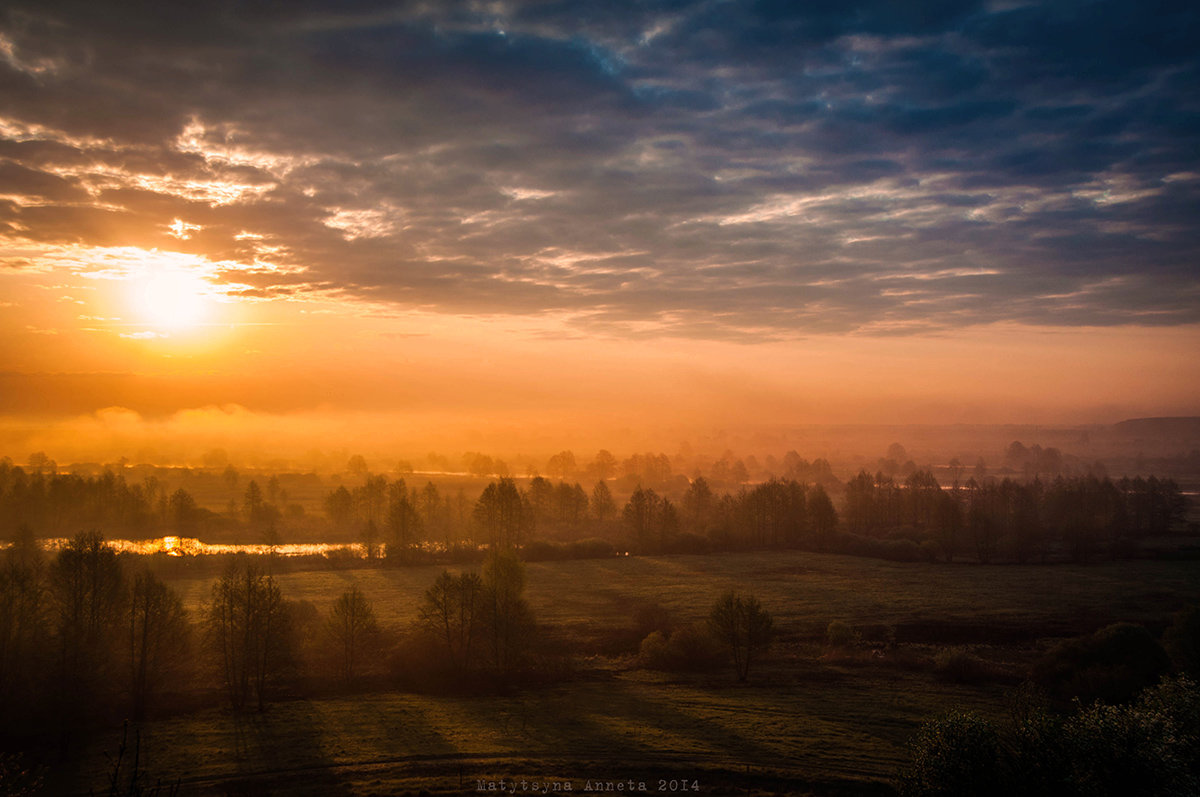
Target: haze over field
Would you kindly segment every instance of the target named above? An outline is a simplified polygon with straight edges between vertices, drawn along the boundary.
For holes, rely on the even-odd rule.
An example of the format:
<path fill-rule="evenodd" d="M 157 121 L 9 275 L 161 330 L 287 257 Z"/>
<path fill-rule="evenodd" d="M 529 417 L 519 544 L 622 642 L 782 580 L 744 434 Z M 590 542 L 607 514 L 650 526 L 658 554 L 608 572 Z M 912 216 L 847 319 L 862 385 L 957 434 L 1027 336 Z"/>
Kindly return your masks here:
<path fill-rule="evenodd" d="M 1200 63 L 1195 11 L 1183 3 L 1147 10 L 1138 4 L 811 4 L 559 3 L 53 4 L 15 0 L 0 18 L 0 449 L 96 459 L 157 447 L 192 457 L 235 440 L 280 452 L 349 445 L 370 449 L 518 451 L 656 446 L 802 424 L 1106 424 L 1137 416 L 1200 415 L 1197 122 Z"/>

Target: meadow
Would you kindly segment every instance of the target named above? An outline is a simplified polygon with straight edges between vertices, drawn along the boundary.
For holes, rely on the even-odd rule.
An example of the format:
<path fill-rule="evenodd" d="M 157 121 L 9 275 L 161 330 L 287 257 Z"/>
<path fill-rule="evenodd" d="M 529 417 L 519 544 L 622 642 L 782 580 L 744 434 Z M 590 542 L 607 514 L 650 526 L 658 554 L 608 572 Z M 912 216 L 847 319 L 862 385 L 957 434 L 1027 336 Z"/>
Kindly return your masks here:
<path fill-rule="evenodd" d="M 545 634 L 572 656 L 568 671 L 549 684 L 497 696 L 447 696 L 384 690 L 274 702 L 264 714 L 234 716 L 215 695 L 210 707 L 141 726 L 141 764 L 153 778 L 182 782 L 181 794 L 338 794 L 463 793 L 491 783 L 570 783 L 577 792 L 590 781 L 645 780 L 648 790 L 698 786 L 702 793 L 892 793 L 891 780 L 905 756 L 905 744 L 923 719 L 960 706 L 997 718 L 1010 711 L 1018 684 L 1039 654 L 1055 641 L 1123 620 L 1145 625 L 1158 634 L 1176 609 L 1200 599 L 1200 567 L 1197 562 L 1142 560 L 1085 565 L 993 566 L 895 563 L 801 552 L 775 552 L 700 556 L 637 557 L 528 564 L 528 598 Z M 658 673 L 638 667 L 633 617 L 637 607 L 657 604 L 677 626 L 704 619 L 717 595 L 729 589 L 753 592 L 773 615 L 778 633 L 771 653 L 742 685 L 726 670 L 697 674 Z M 337 595 L 355 584 L 372 600 L 381 623 L 399 628 L 413 622 L 421 597 L 441 567 L 364 567 L 278 573 L 285 598 L 310 601 L 324 613 Z M 56 774 L 52 784 L 81 790 L 102 785 L 119 737 L 97 740 L 77 772 Z M 963 685 L 939 678 L 933 661 L 948 646 L 962 647 L 990 664 L 987 676 Z M 173 564 L 171 583 L 194 613 L 207 597 L 210 578 L 190 577 L 186 561 Z M 860 644 L 836 651 L 825 644 L 825 628 L 837 619 L 860 633 Z"/>

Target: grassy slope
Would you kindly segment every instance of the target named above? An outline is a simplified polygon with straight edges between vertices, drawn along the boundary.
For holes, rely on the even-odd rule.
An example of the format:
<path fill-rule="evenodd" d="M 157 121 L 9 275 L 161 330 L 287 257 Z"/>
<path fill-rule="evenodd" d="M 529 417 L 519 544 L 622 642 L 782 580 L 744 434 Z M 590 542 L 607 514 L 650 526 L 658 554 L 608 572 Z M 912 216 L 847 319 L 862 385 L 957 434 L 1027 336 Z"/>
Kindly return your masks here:
<path fill-rule="evenodd" d="M 630 624 L 631 600 L 657 600 L 680 622 L 701 619 L 722 589 L 753 590 L 775 616 L 782 643 L 748 688 L 721 677 L 673 678 L 595 659 L 581 680 L 511 698 L 457 698 L 388 694 L 278 703 L 264 716 L 235 720 L 222 708 L 149 724 L 142 747 L 156 776 L 210 778 L 263 773 L 257 785 L 280 793 L 387 794 L 429 783 L 457 794 L 459 778 L 519 775 L 581 779 L 591 776 L 686 774 L 720 784 L 720 770 L 773 771 L 793 780 L 764 790 L 792 791 L 804 781 L 823 793 L 832 783 L 887 779 L 902 759 L 905 741 L 923 718 L 958 704 L 996 715 L 1006 711 L 1006 689 L 996 685 L 969 687 L 938 683 L 927 669 L 822 660 L 813 639 L 834 618 L 862 626 L 887 623 L 914 641 L 1001 638 L 1010 643 L 990 657 L 1024 662 L 1045 637 L 1081 633 L 1120 619 L 1159 625 L 1181 604 L 1200 598 L 1200 568 L 1197 563 L 1140 561 L 1086 566 L 1023 567 L 903 564 L 794 552 L 702 557 L 668 557 L 530 564 L 529 597 L 540 620 L 583 651 L 594 646 L 613 630 Z M 289 572 L 279 576 L 285 596 L 311 600 L 323 609 L 354 582 L 372 598 L 384 623 L 407 623 L 436 568 Z M 183 579 L 175 582 L 193 609 L 205 598 L 208 581 Z M 223 793 L 227 786 L 202 779 L 187 790 Z M 307 775 L 281 774 L 305 766 Z"/>

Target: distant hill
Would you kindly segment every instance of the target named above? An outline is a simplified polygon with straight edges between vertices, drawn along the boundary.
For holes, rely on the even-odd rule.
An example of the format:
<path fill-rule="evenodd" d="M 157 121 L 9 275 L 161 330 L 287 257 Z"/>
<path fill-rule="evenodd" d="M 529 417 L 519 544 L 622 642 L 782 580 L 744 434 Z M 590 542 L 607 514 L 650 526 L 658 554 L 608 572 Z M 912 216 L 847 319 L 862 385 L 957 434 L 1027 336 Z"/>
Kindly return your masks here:
<path fill-rule="evenodd" d="M 1129 419 L 1113 425 L 1112 430 L 1121 434 L 1158 437 L 1173 437 L 1188 438 L 1200 436 L 1200 417 L 1157 417 L 1147 418 Z"/>

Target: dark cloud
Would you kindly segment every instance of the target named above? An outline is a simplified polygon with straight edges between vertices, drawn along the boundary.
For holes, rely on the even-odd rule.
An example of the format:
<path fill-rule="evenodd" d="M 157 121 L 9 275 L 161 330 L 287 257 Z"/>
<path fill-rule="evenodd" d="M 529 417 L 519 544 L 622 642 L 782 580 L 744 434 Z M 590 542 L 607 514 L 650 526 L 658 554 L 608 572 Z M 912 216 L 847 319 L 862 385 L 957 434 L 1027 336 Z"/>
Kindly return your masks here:
<path fill-rule="evenodd" d="M 1173 324 L 1198 322 L 1200 176 L 1199 15 L 1186 4 L 1070 3 L 1002 7 L 960 2 L 880 3 L 503 3 L 486 6 L 421 3 L 11 4 L 0 19 L 0 166 L 2 235 L 12 242 L 156 245 L 211 256 L 233 288 L 255 298 L 314 290 L 449 312 L 563 314 L 588 333 L 748 338 L 858 329 L 890 334 L 1003 320 L 1057 324 Z M 201 228 L 185 242 L 171 238 L 167 227 L 177 217 Z"/>

